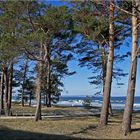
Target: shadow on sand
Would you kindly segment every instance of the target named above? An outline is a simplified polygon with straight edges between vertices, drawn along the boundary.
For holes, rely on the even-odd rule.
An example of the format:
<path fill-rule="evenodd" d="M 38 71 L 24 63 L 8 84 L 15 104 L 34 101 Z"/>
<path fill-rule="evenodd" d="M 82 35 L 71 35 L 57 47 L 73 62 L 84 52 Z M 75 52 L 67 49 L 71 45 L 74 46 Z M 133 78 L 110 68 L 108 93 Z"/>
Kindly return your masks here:
<path fill-rule="evenodd" d="M 135 132 L 140 131 L 140 128 L 134 128 L 130 130 L 133 132 Z"/>
<path fill-rule="evenodd" d="M 89 129 L 90 130 L 95 131 L 97 127 L 98 126 L 94 126 L 92 125 L 90 126 L 89 126 L 80 130 L 81 131 L 71 133 L 70 135 L 73 135 L 83 133 L 87 133 Z"/>
<path fill-rule="evenodd" d="M 0 130 L 0 140 L 84 140 L 87 138 L 83 139 L 85 138 L 76 138 L 71 136 L 61 135 L 53 134 L 49 134 L 39 133 L 26 131 L 18 130 L 13 130 L 6 127 L 2 127 L 1 125 Z"/>

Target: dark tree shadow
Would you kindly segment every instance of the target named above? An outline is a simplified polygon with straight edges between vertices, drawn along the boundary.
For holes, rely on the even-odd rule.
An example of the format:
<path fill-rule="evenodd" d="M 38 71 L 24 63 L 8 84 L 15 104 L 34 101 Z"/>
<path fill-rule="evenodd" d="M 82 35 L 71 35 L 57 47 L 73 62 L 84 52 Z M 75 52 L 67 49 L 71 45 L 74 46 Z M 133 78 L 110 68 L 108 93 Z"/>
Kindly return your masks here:
<path fill-rule="evenodd" d="M 94 126 L 92 125 L 85 128 L 82 128 L 80 131 L 71 133 L 70 135 L 80 134 L 80 133 L 84 134 L 82 133 L 87 133 L 89 129 L 90 130 L 95 131 L 97 127 L 98 126 Z"/>
<path fill-rule="evenodd" d="M 0 140 L 84 140 L 87 138 L 83 139 L 85 138 L 78 138 L 70 136 L 62 135 L 50 134 L 38 133 L 26 131 L 18 130 L 13 130 L 6 127 L 1 127 L 0 130 Z"/>
<path fill-rule="evenodd" d="M 132 127 L 131 132 L 135 132 L 140 131 L 140 128 L 133 128 Z"/>

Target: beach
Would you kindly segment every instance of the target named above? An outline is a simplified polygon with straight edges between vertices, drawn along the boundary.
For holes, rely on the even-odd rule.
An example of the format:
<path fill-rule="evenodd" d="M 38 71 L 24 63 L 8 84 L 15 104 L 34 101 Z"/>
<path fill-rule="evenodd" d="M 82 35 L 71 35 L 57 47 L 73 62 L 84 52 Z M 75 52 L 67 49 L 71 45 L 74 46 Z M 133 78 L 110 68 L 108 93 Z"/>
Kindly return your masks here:
<path fill-rule="evenodd" d="M 34 120 L 33 116 L 30 118 L 26 118 L 27 114 L 25 115 L 26 111 L 34 113 L 35 109 L 34 107 L 28 107 L 14 106 L 12 111 L 17 110 L 18 115 L 23 117 L 23 110 L 24 112 L 25 117 L 23 118 L 18 119 L 18 116 L 16 116 L 15 115 L 15 119 L 6 118 L 4 119 L 0 118 L 0 138 L 1 140 L 10 139 L 20 140 L 25 139 L 48 139 L 46 140 L 55 139 L 108 139 L 138 139 L 140 138 L 140 134 L 138 130 L 140 130 L 140 121 L 139 111 L 135 111 L 133 114 L 132 131 L 132 133 L 126 136 L 123 135 L 121 129 L 121 124 L 122 120 L 123 110 L 113 110 L 114 114 L 112 114 L 114 115 L 109 117 L 109 124 L 105 127 L 101 127 L 103 128 L 98 127 L 99 117 L 98 111 L 100 111 L 100 108 L 92 108 L 88 109 L 72 107 L 55 107 L 49 108 L 43 107 L 42 110 L 43 113 L 46 113 L 42 120 L 37 122 L 34 122 Z M 56 116 L 61 116 L 62 117 L 58 117 Z M 53 117 L 48 117 L 51 116 Z"/>

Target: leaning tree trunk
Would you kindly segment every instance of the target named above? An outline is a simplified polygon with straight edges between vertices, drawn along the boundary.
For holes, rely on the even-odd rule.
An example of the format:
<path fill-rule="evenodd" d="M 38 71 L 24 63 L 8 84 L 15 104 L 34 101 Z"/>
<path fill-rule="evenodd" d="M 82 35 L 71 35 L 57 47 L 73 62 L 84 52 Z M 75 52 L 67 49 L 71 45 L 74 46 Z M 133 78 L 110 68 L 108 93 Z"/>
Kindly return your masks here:
<path fill-rule="evenodd" d="M 105 49 L 102 45 L 101 49 L 101 53 L 102 59 L 101 57 L 102 61 L 102 65 L 103 77 L 103 94 L 104 92 L 105 83 L 106 73 L 106 68 L 107 64 L 106 59 Z M 109 100 L 109 109 L 108 107 L 109 111 L 108 109 L 109 115 L 113 116 L 111 115 L 113 115 L 111 103 Z"/>
<path fill-rule="evenodd" d="M 4 100 L 5 114 L 7 117 L 8 115 L 8 69 L 5 65 L 3 69 L 4 75 L 4 92 L 5 90 L 4 95 L 5 95 L 4 98 L 5 96 Z"/>
<path fill-rule="evenodd" d="M 136 9 L 135 6 L 136 8 L 135 0 L 132 0 L 132 15 L 133 13 L 132 18 L 132 50 L 131 63 L 129 77 L 128 86 L 126 102 L 125 107 L 124 113 L 123 117 L 122 128 L 124 135 L 127 135 L 130 131 L 131 133 L 131 124 L 132 118 L 133 106 L 135 90 L 136 77 L 137 65 L 137 61 L 138 45 L 138 28 L 137 30 L 138 21 Z"/>
<path fill-rule="evenodd" d="M 99 125 L 102 126 L 107 125 L 108 119 L 108 111 L 110 100 L 110 94 L 111 90 L 112 78 L 113 65 L 114 53 L 114 49 L 113 45 L 114 39 L 114 30 L 113 26 L 114 10 L 114 0 L 111 0 L 110 3 L 110 8 L 109 19 L 110 17 L 109 22 L 109 47 L 108 54 L 109 52 L 108 57 L 107 66 L 106 77 L 104 90 L 103 97 L 103 102 L 101 112 L 100 118 L 100 122 Z"/>
<path fill-rule="evenodd" d="M 4 96 L 4 75 L 3 70 L 1 76 L 0 88 L 1 92 L 0 90 L 0 100 L 1 98 L 0 104 L 1 114 L 5 113 L 4 112 L 4 98 L 3 100 Z"/>
<path fill-rule="evenodd" d="M 9 84 L 8 89 L 9 87 L 8 92 L 8 115 L 11 116 L 12 115 L 11 108 L 12 92 L 12 88 L 13 80 L 13 62 L 11 62 L 10 69 L 9 80 Z"/>

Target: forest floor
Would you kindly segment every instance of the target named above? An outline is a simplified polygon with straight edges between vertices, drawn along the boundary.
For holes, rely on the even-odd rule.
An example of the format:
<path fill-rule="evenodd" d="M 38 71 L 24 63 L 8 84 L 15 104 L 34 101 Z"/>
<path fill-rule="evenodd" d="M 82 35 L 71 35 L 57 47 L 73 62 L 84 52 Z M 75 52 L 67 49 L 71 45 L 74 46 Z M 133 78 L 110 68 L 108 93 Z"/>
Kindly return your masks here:
<path fill-rule="evenodd" d="M 54 107 L 47 109 L 48 116 L 53 114 L 52 112 L 58 113 L 55 115 L 63 114 L 64 116 L 60 118 L 54 117 L 51 118 L 47 117 L 43 118 L 43 120 L 36 122 L 35 122 L 33 118 L 31 118 L 17 119 L 15 116 L 15 119 L 8 119 L 10 118 L 4 119 L 0 118 L 0 140 L 20 140 L 24 139 L 28 140 L 32 139 L 39 140 L 37 139 L 58 140 L 69 139 L 73 140 L 84 139 L 140 139 L 140 116 L 138 112 L 135 112 L 133 115 L 132 129 L 132 133 L 126 136 L 123 135 L 121 131 L 122 112 L 120 111 L 115 111 L 114 115 L 110 117 L 109 118 L 109 123 L 107 127 L 101 128 L 98 127 L 99 118 L 99 114 L 96 112 L 97 108 L 92 109 L 92 111 L 90 110 L 78 108 L 70 107 L 63 108 L 61 107 Z M 24 109 L 27 111 L 35 112 L 34 108 L 25 107 Z M 22 111 L 21 107 L 16 106 L 14 109 L 17 108 L 15 109 Z M 91 113 L 94 109 L 96 113 L 91 114 Z M 46 108 L 43 108 L 43 112 L 45 112 Z M 67 113 L 67 115 L 65 114 L 63 113 Z M 79 114 L 80 112 L 80 115 L 76 115 Z M 72 114 L 73 111 L 73 116 Z"/>

